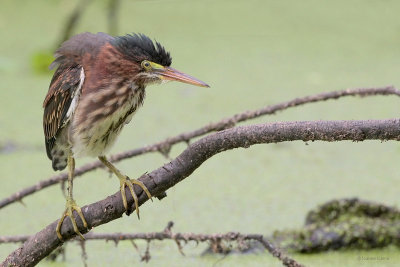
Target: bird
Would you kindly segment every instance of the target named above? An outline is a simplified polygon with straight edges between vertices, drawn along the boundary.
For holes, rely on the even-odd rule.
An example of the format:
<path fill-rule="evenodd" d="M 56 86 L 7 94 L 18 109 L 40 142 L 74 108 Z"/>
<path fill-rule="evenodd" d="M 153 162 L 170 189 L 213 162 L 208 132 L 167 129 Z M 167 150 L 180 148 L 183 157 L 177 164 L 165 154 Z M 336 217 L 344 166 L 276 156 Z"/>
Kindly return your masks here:
<path fill-rule="evenodd" d="M 128 210 L 125 188 L 128 188 L 134 200 L 137 213 L 139 218 L 138 200 L 133 188 L 135 184 L 142 188 L 150 200 L 152 196 L 145 185 L 138 180 L 131 179 L 120 171 L 107 159 L 106 154 L 113 145 L 125 124 L 129 123 L 136 112 L 143 104 L 146 85 L 157 84 L 169 81 L 177 81 L 201 87 L 210 87 L 205 83 L 171 67 L 172 59 L 170 53 L 158 42 L 153 40 L 144 34 L 134 33 L 121 36 L 112 36 L 102 32 L 96 33 L 85 32 L 73 36 L 59 47 L 54 54 L 55 60 L 50 64 L 50 69 L 56 68 L 50 83 L 48 91 L 43 103 L 43 125 L 47 157 L 52 161 L 52 167 L 55 171 L 68 170 L 68 183 L 66 201 L 66 207 L 55 229 L 58 239 L 62 241 L 61 227 L 66 217 L 70 217 L 75 233 L 84 239 L 78 228 L 72 212 L 76 211 L 86 229 L 87 223 L 81 209 L 73 197 L 73 182 L 75 166 L 75 158 L 86 157 L 96 157 L 113 173 L 120 179 L 120 191 L 125 210 Z"/>

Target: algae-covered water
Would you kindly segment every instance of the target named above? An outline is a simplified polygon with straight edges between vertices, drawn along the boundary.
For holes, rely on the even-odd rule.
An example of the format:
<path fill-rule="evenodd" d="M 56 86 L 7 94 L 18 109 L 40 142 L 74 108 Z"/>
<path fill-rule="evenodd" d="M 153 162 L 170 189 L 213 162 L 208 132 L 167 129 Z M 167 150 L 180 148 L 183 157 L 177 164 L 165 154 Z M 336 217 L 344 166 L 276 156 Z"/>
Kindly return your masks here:
<path fill-rule="evenodd" d="M 398 16 L 399 1 L 237 1 L 210 1 L 161 0 L 157 1 L 122 1 L 119 16 L 119 33 L 141 32 L 157 39 L 172 53 L 174 67 L 209 83 L 212 88 L 199 88 L 177 83 L 148 87 L 146 103 L 122 133 L 112 153 L 143 146 L 237 113 L 311 94 L 354 87 L 369 87 L 400 84 L 400 20 Z M 161 201 L 149 202 L 141 208 L 141 221 L 131 215 L 97 228 L 92 232 L 142 232 L 163 230 L 169 220 L 175 221 L 174 231 L 209 233 L 234 231 L 269 234 L 278 229 L 302 227 L 306 213 L 319 204 L 335 198 L 354 197 L 399 206 L 400 174 L 398 163 L 400 159 L 400 145 L 396 142 L 369 142 L 312 143 L 296 142 L 255 146 L 219 154 L 206 162 L 190 177 L 167 192 L 169 196 Z M 37 74 L 31 69 L 32 56 L 41 51 L 53 50 L 67 18 L 78 2 L 63 0 L 53 1 L 1 0 L 0 5 L 0 145 L 10 147 L 0 152 L 0 199 L 54 174 L 45 153 L 42 129 L 42 103 L 52 74 Z M 350 98 L 298 107 L 271 116 L 261 118 L 248 123 L 302 120 L 377 119 L 398 117 L 400 98 L 391 97 Z M 53 186 L 23 200 L 25 205 L 17 203 L 0 210 L 0 235 L 33 234 L 59 217 L 64 209 L 65 201 L 59 186 Z M 281 266 L 280 262 L 268 254 L 199 257 L 206 245 L 189 244 L 184 247 L 185 257 L 179 253 L 174 242 L 156 242 L 151 243 L 151 259 L 147 266 Z M 298 261 L 310 266 L 399 266 L 400 251 L 394 247 L 382 250 L 333 252 L 311 255 L 291 255 Z M 112 242 L 92 241 L 86 244 L 88 266 L 128 266 L 141 263 L 139 255 L 129 242 L 120 242 L 117 248 Z M 103 170 L 97 170 L 75 181 L 74 194 L 77 201 L 82 206 L 104 198 L 118 190 L 118 181 Z M 93 1 L 84 14 L 75 33 L 106 31 L 107 1 Z M 119 163 L 118 167 L 133 178 L 153 169 L 168 161 L 156 152 Z M 42 261 L 39 266 L 82 266 L 79 244 L 66 244 L 66 261 Z M 0 248 L 0 259 L 4 259 L 17 245 L 4 243 Z M 186 145 L 173 146 L 171 156 L 177 155 Z M 145 251 L 146 243 L 137 241 L 141 254 Z M 92 159 L 78 159 L 78 167 Z"/>

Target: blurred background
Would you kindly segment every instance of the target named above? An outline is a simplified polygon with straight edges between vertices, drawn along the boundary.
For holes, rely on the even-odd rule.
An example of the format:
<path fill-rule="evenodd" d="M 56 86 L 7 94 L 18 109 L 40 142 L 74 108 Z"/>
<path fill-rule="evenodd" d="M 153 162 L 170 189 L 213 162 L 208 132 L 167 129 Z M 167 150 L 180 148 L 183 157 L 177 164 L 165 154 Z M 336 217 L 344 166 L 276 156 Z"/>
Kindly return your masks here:
<path fill-rule="evenodd" d="M 164 45 L 171 53 L 173 60 L 172 66 L 210 84 L 212 88 L 201 88 L 175 83 L 148 87 L 145 104 L 122 133 L 113 149 L 113 153 L 150 144 L 238 113 L 312 94 L 349 88 L 400 85 L 400 20 L 398 16 L 400 1 L 318 1 L 204 0 L 200 1 L 166 0 L 119 1 L 116 17 L 117 25 L 110 29 L 108 22 L 109 1 L 88 1 L 72 33 L 114 31 L 119 35 L 135 32 L 144 33 Z M 313 143 L 295 142 L 255 146 L 222 153 L 205 162 L 194 174 L 170 190 L 167 198 L 142 206 L 140 222 L 134 215 L 117 220 L 97 228 L 92 232 L 136 232 L 161 231 L 171 219 L 175 223 L 174 230 L 182 232 L 210 233 L 236 231 L 269 235 L 274 231 L 295 228 L 303 225 L 306 213 L 317 205 L 335 198 L 356 197 L 399 207 L 400 172 L 398 166 L 400 158 L 400 145 L 395 142 L 368 142 Z M 69 18 L 80 2 L 76 0 L 0 0 L 0 199 L 55 174 L 45 152 L 42 125 L 42 105 L 52 74 L 47 68 L 49 57 L 58 46 Z M 349 98 L 303 106 L 248 122 L 253 123 L 302 120 L 378 119 L 398 117 L 399 98 L 389 97 Z M 33 234 L 61 216 L 65 206 L 65 200 L 59 186 L 53 186 L 24 199 L 24 204 L 12 204 L 0 210 L 0 235 Z M 186 258 L 180 255 L 174 242 L 152 242 L 149 266 L 235 266 L 281 266 L 270 254 L 229 256 L 221 260 L 221 256 L 199 257 L 206 245 L 185 245 Z M 88 266 L 126 266 L 140 263 L 140 256 L 129 242 L 121 242 L 117 248 L 113 242 L 91 241 L 86 243 Z M 334 252 L 312 255 L 293 255 L 302 263 L 312 266 L 359 266 L 359 255 L 368 255 L 390 257 L 387 261 L 371 263 L 381 266 L 396 266 L 400 259 L 398 249 L 388 248 L 383 250 Z M 83 206 L 102 199 L 118 190 L 118 181 L 103 170 L 98 170 L 75 180 L 74 195 L 78 203 Z M 161 154 L 154 153 L 121 162 L 116 165 L 131 177 L 137 177 L 160 166 L 167 161 Z M 66 261 L 42 261 L 39 266 L 82 266 L 81 251 L 77 243 L 66 244 Z M 4 259 L 18 244 L 0 245 L 0 259 Z M 173 146 L 171 156 L 177 156 L 187 145 Z M 77 159 L 77 168 L 94 159 Z M 143 253 L 147 243 L 136 241 Z"/>

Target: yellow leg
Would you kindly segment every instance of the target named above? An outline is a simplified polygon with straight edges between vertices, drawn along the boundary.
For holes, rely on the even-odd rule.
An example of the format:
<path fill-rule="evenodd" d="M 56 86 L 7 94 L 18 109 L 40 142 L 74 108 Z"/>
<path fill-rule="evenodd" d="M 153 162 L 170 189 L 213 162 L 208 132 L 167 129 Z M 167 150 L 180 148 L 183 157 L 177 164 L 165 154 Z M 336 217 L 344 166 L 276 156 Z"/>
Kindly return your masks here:
<path fill-rule="evenodd" d="M 125 186 L 129 186 L 128 187 L 131 193 L 135 203 L 135 206 L 138 218 L 140 219 L 139 212 L 138 198 L 133 188 L 133 184 L 135 184 L 141 187 L 142 189 L 146 194 L 148 198 L 152 200 L 152 197 L 146 186 L 141 182 L 138 180 L 133 179 L 129 179 L 129 177 L 121 173 L 112 163 L 107 160 L 105 156 L 99 156 L 99 160 L 107 167 L 119 178 L 120 182 L 120 189 L 123 202 L 126 211 L 128 208 L 125 191 Z"/>
<path fill-rule="evenodd" d="M 79 232 L 73 213 L 74 209 L 77 212 L 81 219 L 83 223 L 85 228 L 87 228 L 87 223 L 84 217 L 80 207 L 77 205 L 73 198 L 73 181 L 75 166 L 75 162 L 74 158 L 70 155 L 68 157 L 68 186 L 67 191 L 68 189 L 68 194 L 66 204 L 66 209 L 63 214 L 57 225 L 56 230 L 57 235 L 60 240 L 63 241 L 62 236 L 60 231 L 61 229 L 62 224 L 64 220 L 67 216 L 70 217 L 75 233 L 79 235 L 83 241 L 84 239 L 83 235 Z"/>

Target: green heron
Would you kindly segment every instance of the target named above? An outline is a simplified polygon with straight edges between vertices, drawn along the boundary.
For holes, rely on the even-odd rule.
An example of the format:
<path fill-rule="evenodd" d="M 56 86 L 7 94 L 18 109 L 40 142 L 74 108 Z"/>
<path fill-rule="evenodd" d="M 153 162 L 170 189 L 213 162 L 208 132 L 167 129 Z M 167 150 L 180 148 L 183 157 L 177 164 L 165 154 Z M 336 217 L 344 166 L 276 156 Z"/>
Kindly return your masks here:
<path fill-rule="evenodd" d="M 128 210 L 125 192 L 125 187 L 129 188 L 135 203 L 136 210 L 139 218 L 138 200 L 133 188 L 134 184 L 140 186 L 150 199 L 151 195 L 143 183 L 137 180 L 131 179 L 122 173 L 105 157 L 105 153 L 110 149 L 124 125 L 130 122 L 131 118 L 144 101 L 146 85 L 156 83 L 173 80 L 204 87 L 209 86 L 205 83 L 170 67 L 172 60 L 170 55 L 160 43 L 154 42 L 148 37 L 142 34 L 136 34 L 114 37 L 104 33 L 83 33 L 74 36 L 62 44 L 55 54 L 55 59 L 50 68 L 57 67 L 50 84 L 49 89 L 43 104 L 44 110 L 43 123 L 47 156 L 52 162 L 53 170 L 62 170 L 68 167 L 68 193 L 66 203 L 66 208 L 56 228 L 57 237 L 62 240 L 60 229 L 65 218 L 70 216 L 75 232 L 82 238 L 73 215 L 74 209 L 87 229 L 87 223 L 80 208 L 73 198 L 73 181 L 75 165 L 75 157 L 84 156 L 95 156 L 120 179 L 120 191 L 125 209 Z"/>

